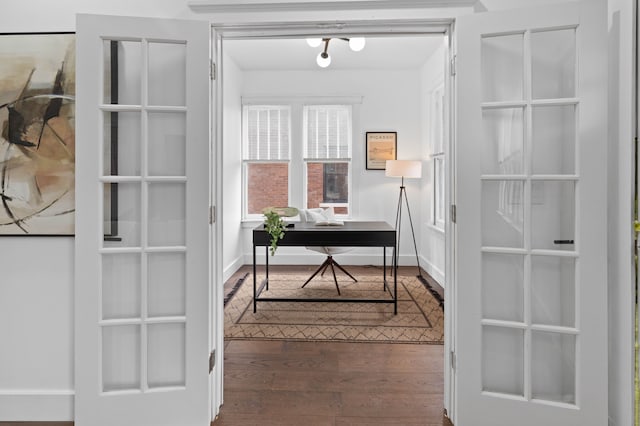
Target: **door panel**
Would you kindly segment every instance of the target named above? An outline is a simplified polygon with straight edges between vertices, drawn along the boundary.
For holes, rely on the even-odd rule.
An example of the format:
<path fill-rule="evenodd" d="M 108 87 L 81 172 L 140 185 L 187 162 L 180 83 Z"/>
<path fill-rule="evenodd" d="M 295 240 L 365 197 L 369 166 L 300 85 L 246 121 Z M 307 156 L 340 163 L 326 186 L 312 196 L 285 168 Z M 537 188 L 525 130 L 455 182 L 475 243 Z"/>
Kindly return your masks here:
<path fill-rule="evenodd" d="M 77 23 L 78 140 L 84 142 L 77 152 L 76 321 L 76 425 L 208 425 L 211 415 L 208 360 L 211 332 L 209 316 L 209 96 L 209 24 L 201 22 L 79 15 Z"/>
<path fill-rule="evenodd" d="M 456 24 L 457 38 L 456 196 L 457 202 L 456 380 L 455 423 L 460 426 L 538 425 L 543 424 L 600 425 L 607 423 L 606 181 L 606 1 L 591 1 L 461 17 Z"/>

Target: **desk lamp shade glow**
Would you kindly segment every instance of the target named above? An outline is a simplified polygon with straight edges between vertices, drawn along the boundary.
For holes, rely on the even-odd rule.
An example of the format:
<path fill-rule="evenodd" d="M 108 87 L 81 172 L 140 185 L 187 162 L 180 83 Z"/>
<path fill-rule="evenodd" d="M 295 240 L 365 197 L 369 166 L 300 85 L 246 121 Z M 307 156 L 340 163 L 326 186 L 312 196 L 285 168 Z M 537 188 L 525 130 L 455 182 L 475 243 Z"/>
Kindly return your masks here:
<path fill-rule="evenodd" d="M 422 162 L 417 160 L 387 160 L 386 163 L 385 176 L 390 177 L 415 178 L 421 178 L 422 174 Z"/>

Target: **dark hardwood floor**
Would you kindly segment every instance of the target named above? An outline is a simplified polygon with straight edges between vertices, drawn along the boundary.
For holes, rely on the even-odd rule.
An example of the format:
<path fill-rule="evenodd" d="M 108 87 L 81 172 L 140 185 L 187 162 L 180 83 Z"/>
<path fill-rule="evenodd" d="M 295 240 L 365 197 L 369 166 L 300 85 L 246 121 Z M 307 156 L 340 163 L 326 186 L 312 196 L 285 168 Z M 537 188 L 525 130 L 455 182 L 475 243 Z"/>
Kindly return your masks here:
<path fill-rule="evenodd" d="M 258 425 L 265 426 L 314 426 L 318 425 L 345 426 L 383 425 L 424 426 L 447 425 L 443 421 L 443 345 L 268 341 L 253 340 L 249 341 L 226 341 L 225 346 L 224 385 L 224 402 L 220 415 L 214 422 L 214 426 Z M 313 273 L 314 266 L 273 266 L 278 273 Z M 381 268 L 348 266 L 349 272 L 357 274 L 381 273 Z M 245 266 L 232 276 L 225 287 L 228 291 L 249 269 Z M 399 274 L 416 275 L 416 268 L 400 268 Z"/>

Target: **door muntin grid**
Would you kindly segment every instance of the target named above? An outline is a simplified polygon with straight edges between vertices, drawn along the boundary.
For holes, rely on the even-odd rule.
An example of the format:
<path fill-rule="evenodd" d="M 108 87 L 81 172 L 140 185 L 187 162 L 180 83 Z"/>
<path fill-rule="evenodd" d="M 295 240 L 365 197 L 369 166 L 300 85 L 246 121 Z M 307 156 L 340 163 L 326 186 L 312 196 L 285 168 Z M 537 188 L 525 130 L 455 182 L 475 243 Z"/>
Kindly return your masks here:
<path fill-rule="evenodd" d="M 576 27 L 530 30 L 514 33 L 484 35 L 481 39 L 482 120 L 484 129 L 481 142 L 483 150 L 481 183 L 481 299 L 482 391 L 486 395 L 573 406 L 578 405 L 576 378 L 579 338 L 579 313 L 575 307 L 579 288 L 577 227 L 579 187 L 578 141 L 577 134 L 579 100 L 576 96 L 577 85 Z"/>
<path fill-rule="evenodd" d="M 104 85 L 102 111 L 102 172 L 98 188 L 102 192 L 103 208 L 103 240 L 101 252 L 101 303 L 98 323 L 101 330 L 101 393 L 110 394 L 182 388 L 186 387 L 186 287 L 187 283 L 186 198 L 187 179 L 186 174 L 186 44 L 182 42 L 140 39 L 136 40 L 104 40 Z"/>

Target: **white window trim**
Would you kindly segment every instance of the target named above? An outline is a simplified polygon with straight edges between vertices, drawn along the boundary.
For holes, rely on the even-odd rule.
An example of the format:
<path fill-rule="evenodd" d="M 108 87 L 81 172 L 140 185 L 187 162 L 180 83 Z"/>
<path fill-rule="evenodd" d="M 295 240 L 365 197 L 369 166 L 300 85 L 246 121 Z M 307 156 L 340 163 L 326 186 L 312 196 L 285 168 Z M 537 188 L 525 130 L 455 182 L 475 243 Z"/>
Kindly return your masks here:
<path fill-rule="evenodd" d="M 348 180 L 347 184 L 348 198 L 346 205 L 348 214 L 336 214 L 336 217 L 347 219 L 351 217 L 353 207 L 352 182 L 353 174 L 352 165 L 353 139 L 353 124 L 354 120 L 353 105 L 345 103 L 325 103 L 305 102 L 302 106 L 302 110 L 303 118 L 302 122 L 303 132 L 302 138 L 303 144 L 303 155 L 305 155 L 303 159 L 304 166 L 303 173 L 303 206 L 308 206 L 307 171 L 307 165 L 310 163 L 339 163 L 346 162 L 348 165 Z M 314 105 L 333 106 L 349 106 L 349 135 L 350 139 L 347 153 L 348 157 L 329 158 L 313 157 L 308 157 L 307 122 L 307 118 L 304 113 L 305 107 Z M 331 98 L 314 98 L 313 101 L 324 100 L 328 100 Z M 333 206 L 338 206 L 338 204 L 332 203 L 327 203 L 326 207 Z M 321 203 L 320 207 L 325 207 Z M 341 207 L 344 204 L 340 203 Z"/>
<path fill-rule="evenodd" d="M 447 212 L 445 195 L 447 182 L 446 183 L 446 176 L 445 133 L 445 122 L 444 99 L 445 90 L 444 75 L 440 75 L 435 81 L 428 93 L 429 101 L 429 122 L 434 123 L 439 122 L 440 126 L 430 126 L 429 144 L 431 153 L 430 158 L 432 174 L 431 215 L 429 225 L 434 229 L 443 233 L 445 230 L 445 221 Z M 438 217 L 439 206 L 438 197 L 438 189 L 439 181 L 436 166 L 437 160 L 441 161 L 443 185 L 440 201 L 443 205 L 442 213 L 443 217 Z"/>
<path fill-rule="evenodd" d="M 439 180 L 437 176 L 436 162 L 441 159 L 442 174 L 443 180 L 445 177 L 445 156 L 444 151 L 436 154 L 431 154 L 432 178 L 432 185 L 433 189 L 432 193 L 431 214 L 431 218 L 430 225 L 439 231 L 444 232 L 445 226 L 446 205 L 444 206 L 442 217 L 438 217 L 438 189 Z M 445 205 L 444 193 L 446 182 L 444 182 L 442 189 L 443 192 L 441 200 L 442 204 Z"/>
<path fill-rule="evenodd" d="M 293 112 L 291 106 L 285 103 L 271 102 L 264 102 L 266 103 L 242 104 L 242 122 L 241 120 L 242 132 L 241 140 L 242 146 L 241 163 L 242 183 L 242 221 L 252 222 L 257 221 L 261 221 L 265 218 L 262 214 L 248 213 L 248 177 L 247 173 L 248 169 L 248 164 L 287 164 L 288 173 L 290 176 L 291 170 L 292 146 L 292 139 L 293 129 L 292 120 Z M 281 107 L 286 106 L 289 111 L 289 147 L 288 158 L 284 159 L 246 159 L 245 151 L 246 147 L 246 142 L 245 138 L 248 131 L 245 116 L 246 106 L 258 105 L 266 107 Z M 291 198 L 291 180 L 289 177 L 287 191 L 289 201 Z"/>

